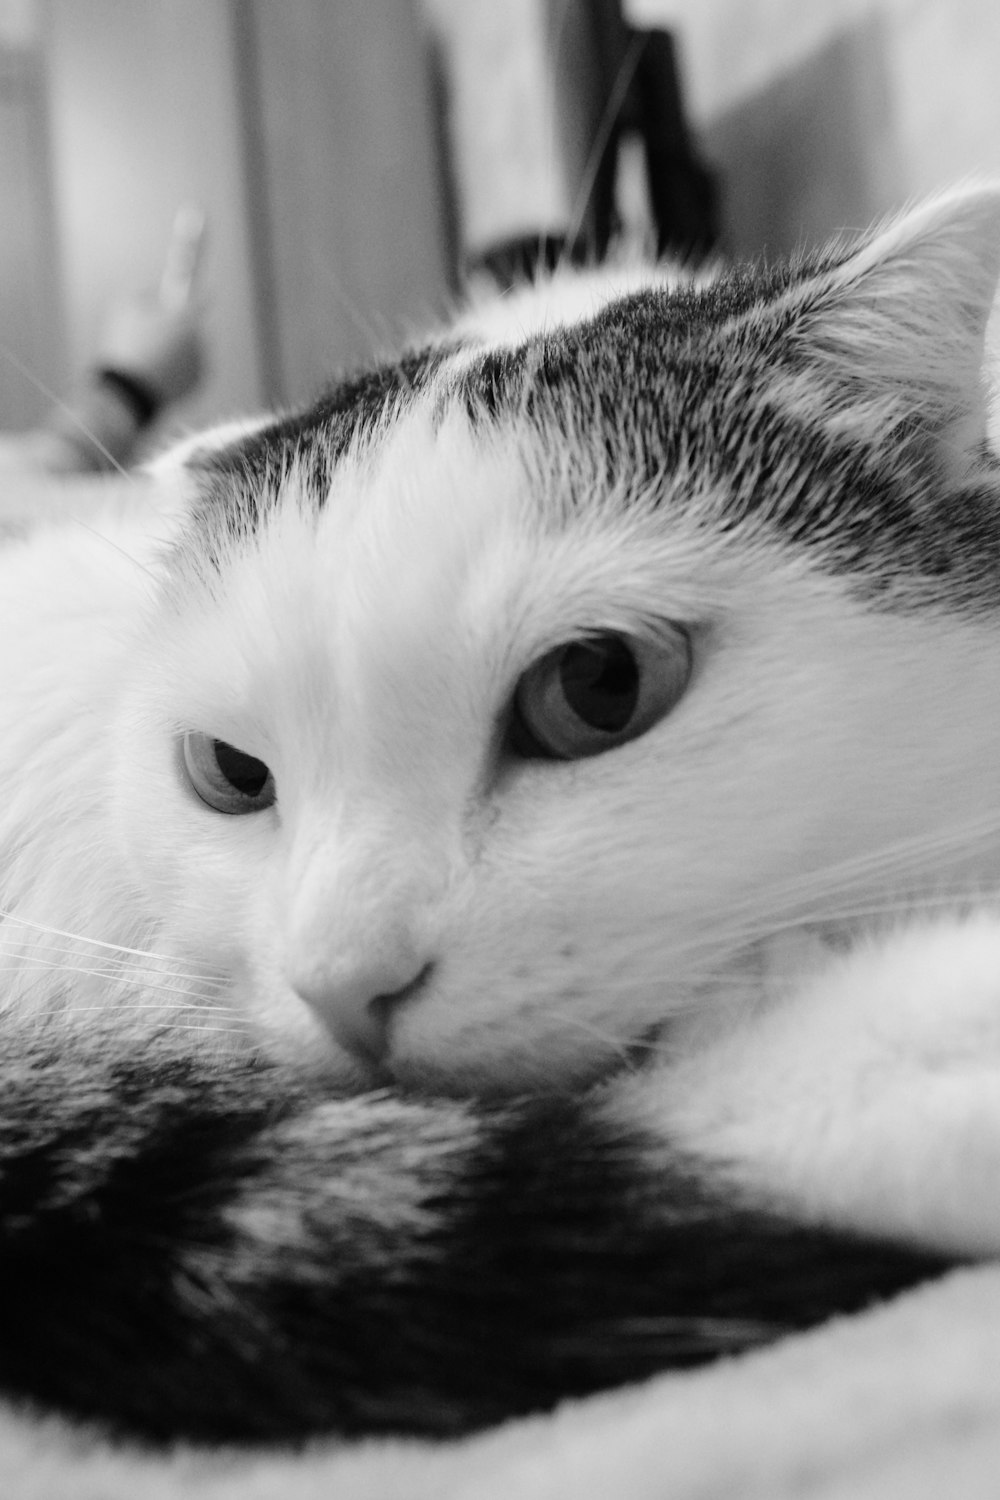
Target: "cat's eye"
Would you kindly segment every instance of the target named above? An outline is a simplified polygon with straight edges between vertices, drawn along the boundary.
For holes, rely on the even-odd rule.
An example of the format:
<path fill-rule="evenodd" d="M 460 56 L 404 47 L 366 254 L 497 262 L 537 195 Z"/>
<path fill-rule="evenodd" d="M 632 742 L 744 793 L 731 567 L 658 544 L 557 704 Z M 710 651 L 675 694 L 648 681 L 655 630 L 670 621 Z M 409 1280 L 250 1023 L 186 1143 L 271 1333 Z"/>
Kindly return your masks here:
<path fill-rule="evenodd" d="M 524 674 L 516 689 L 510 735 L 511 748 L 522 757 L 572 759 L 595 755 L 641 736 L 676 705 L 686 689 L 692 666 L 690 637 L 682 627 L 664 622 L 648 638 L 612 632 L 596 633 L 564 644 L 547 653 Z"/>
<path fill-rule="evenodd" d="M 273 776 L 265 763 L 230 744 L 203 733 L 189 732 L 184 735 L 182 748 L 184 766 L 192 787 L 208 806 L 219 812 L 236 815 L 255 812 L 274 804 L 276 794 Z"/>

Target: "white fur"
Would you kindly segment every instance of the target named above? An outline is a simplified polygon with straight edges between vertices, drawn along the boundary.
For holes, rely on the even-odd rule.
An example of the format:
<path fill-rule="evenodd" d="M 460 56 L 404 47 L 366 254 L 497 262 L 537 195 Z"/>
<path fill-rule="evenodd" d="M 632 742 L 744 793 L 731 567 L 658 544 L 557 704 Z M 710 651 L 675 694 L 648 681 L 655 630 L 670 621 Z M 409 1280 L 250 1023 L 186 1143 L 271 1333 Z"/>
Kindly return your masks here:
<path fill-rule="evenodd" d="M 735 1191 L 762 1197 L 817 1222 L 849 1224 L 950 1250 L 990 1253 L 1000 1247 L 1000 926 L 997 913 L 981 911 L 965 917 L 924 919 L 861 938 L 848 953 L 832 953 L 817 939 L 805 970 L 755 1005 L 699 1018 L 682 1041 L 675 1036 L 666 1066 L 637 1078 L 613 1099 L 613 1111 L 669 1131 L 670 1141 L 718 1164 Z"/>
<path fill-rule="evenodd" d="M 998 931 L 988 905 L 1000 882 L 1000 629 L 954 614 L 878 614 L 758 534 L 709 540 L 695 513 L 611 494 L 573 517 L 529 431 L 515 443 L 474 433 L 459 413 L 437 425 L 430 401 L 416 401 L 382 441 L 347 455 L 318 519 L 293 469 L 281 505 L 256 538 L 233 546 L 218 575 L 163 590 L 161 552 L 182 518 L 187 486 L 168 464 L 158 509 L 98 534 L 49 529 L 0 556 L 0 677 L 0 882 L 8 1003 L 40 1008 L 136 1002 L 114 979 L 136 977 L 147 1003 L 238 1044 L 244 1034 L 308 1067 L 367 1083 L 367 1069 L 339 1045 L 372 995 L 402 988 L 433 963 L 430 979 L 392 1015 L 391 1074 L 409 1085 L 508 1091 L 586 1079 L 643 1056 L 651 1065 L 617 1106 L 669 1126 L 688 1146 L 810 1213 L 984 1249 L 1000 1244 L 1000 1221 L 986 1190 L 999 1164 Z M 688 694 L 662 723 L 616 752 L 573 763 L 518 762 L 500 754 L 497 729 L 520 675 L 549 648 L 586 630 L 640 628 L 664 618 L 691 625 L 697 666 Z M 177 739 L 189 728 L 231 741 L 273 768 L 279 802 L 253 817 L 222 818 L 199 801 L 182 774 Z M 963 307 L 972 296 L 968 222 L 995 221 L 973 194 L 891 233 L 880 254 L 916 262 L 929 233 L 939 258 L 949 218 L 962 226 L 949 267 Z M 541 291 L 477 325 L 481 343 L 512 341 L 603 296 L 592 282 L 550 304 Z M 787 934 L 818 924 L 837 941 L 811 948 L 806 965 L 772 961 Z M 988 906 L 975 919 L 933 915 L 984 895 Z"/>

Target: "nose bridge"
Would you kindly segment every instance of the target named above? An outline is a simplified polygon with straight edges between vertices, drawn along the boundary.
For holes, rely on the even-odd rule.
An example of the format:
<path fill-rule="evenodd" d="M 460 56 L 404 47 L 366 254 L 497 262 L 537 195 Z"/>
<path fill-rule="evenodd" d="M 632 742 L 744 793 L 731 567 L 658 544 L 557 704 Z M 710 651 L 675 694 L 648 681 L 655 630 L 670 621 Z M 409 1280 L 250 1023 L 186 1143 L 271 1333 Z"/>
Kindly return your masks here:
<path fill-rule="evenodd" d="M 284 974 L 288 983 L 348 1050 L 369 1058 L 381 1054 L 387 1043 L 386 1014 L 429 973 L 437 958 L 444 903 L 463 844 L 468 785 L 475 772 L 477 747 L 467 703 L 461 690 L 463 643 L 449 626 L 448 590 L 420 562 L 427 549 L 386 550 L 384 528 L 377 528 L 379 495 L 341 539 L 333 573 L 338 584 L 315 601 L 318 671 L 297 764 L 285 787 Z"/>
<path fill-rule="evenodd" d="M 369 1059 L 381 1055 L 386 1043 L 387 1006 L 413 988 L 435 961 L 440 902 L 448 883 L 448 856 L 442 836 L 433 836 L 423 819 L 406 819 L 381 806 L 359 802 L 312 821 L 304 829 L 288 866 L 285 969 L 288 981 L 347 1050 Z"/>
<path fill-rule="evenodd" d="M 325 810 L 303 809 L 300 829 L 288 862 L 287 905 L 292 929 L 305 939 L 330 932 L 333 921 L 346 939 L 360 920 L 372 930 L 398 925 L 430 904 L 446 882 L 447 851 L 444 830 L 425 816 L 426 808 L 417 806 L 410 815 L 378 798 L 356 796 L 339 798 L 338 805 Z"/>

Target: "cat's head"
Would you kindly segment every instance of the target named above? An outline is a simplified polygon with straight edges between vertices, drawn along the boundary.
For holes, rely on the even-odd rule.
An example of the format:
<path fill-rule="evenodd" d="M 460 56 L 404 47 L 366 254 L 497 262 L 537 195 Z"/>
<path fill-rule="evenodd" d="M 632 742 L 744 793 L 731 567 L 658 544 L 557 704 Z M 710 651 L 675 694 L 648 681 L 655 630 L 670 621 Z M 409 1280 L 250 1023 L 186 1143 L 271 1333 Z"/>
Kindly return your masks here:
<path fill-rule="evenodd" d="M 126 862 L 159 917 L 163 947 L 226 968 L 237 997 L 279 1046 L 357 1077 L 521 1089 L 592 1075 L 643 1048 L 678 1011 L 758 993 L 767 939 L 798 923 L 845 923 L 911 894 L 1000 875 L 1000 690 L 1000 470 L 987 450 L 983 341 L 1000 263 L 1000 191 L 976 188 L 941 197 L 886 228 L 786 268 L 727 272 L 696 286 L 664 273 L 558 279 L 470 317 L 447 338 L 334 390 L 310 409 L 220 444 L 198 444 L 163 474 L 188 509 L 120 715 L 117 822 Z"/>

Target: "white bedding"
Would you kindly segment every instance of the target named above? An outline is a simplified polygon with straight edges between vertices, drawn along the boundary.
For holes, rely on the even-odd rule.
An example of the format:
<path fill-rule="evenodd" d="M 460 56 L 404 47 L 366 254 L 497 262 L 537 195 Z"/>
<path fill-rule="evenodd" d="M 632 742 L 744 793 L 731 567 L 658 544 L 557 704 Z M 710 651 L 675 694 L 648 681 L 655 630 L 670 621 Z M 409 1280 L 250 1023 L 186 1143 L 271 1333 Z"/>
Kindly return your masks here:
<path fill-rule="evenodd" d="M 317 1445 L 297 1454 L 262 1452 L 144 1454 L 111 1445 L 56 1423 L 7 1413 L 0 1428 L 0 1494 L 7 1500 L 155 1500 L 178 1496 L 209 1500 L 498 1500 L 763 1500 L 992 1500 L 1000 1494 L 1000 1267 L 960 1272 L 867 1315 L 845 1319 L 757 1354 L 564 1407 L 547 1417 L 518 1422 L 460 1443 L 371 1442 L 355 1446 Z"/>

